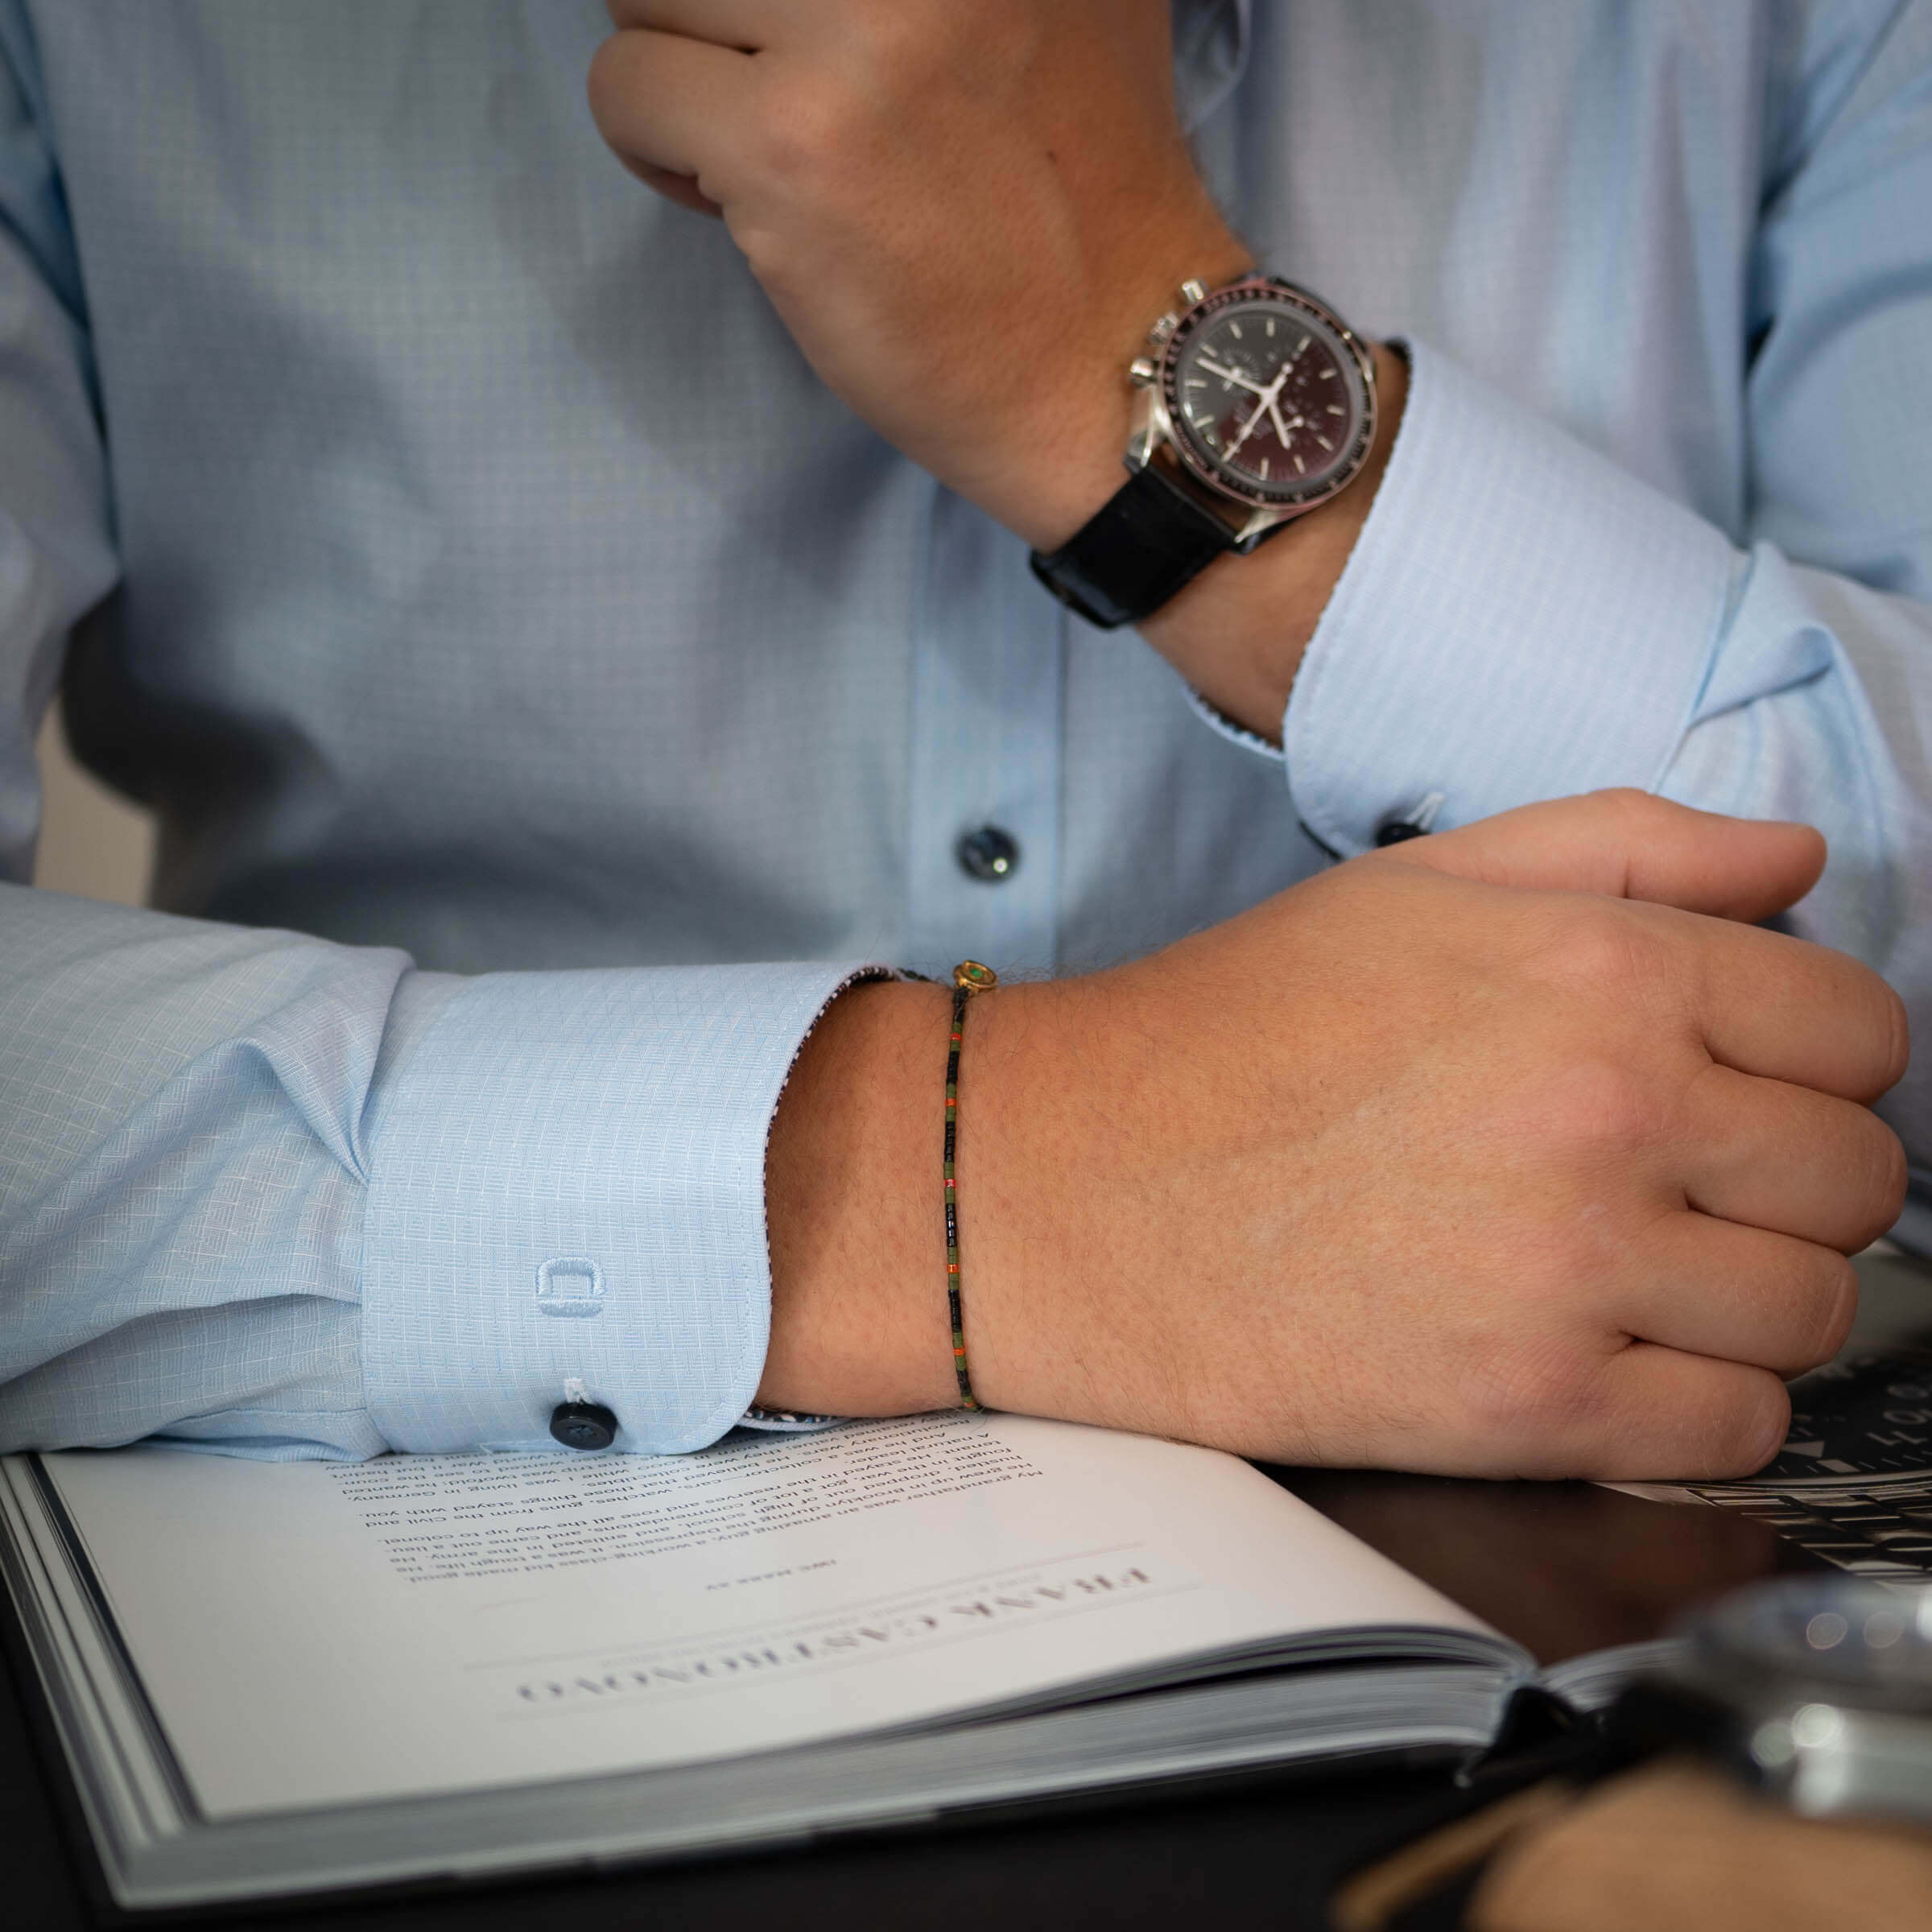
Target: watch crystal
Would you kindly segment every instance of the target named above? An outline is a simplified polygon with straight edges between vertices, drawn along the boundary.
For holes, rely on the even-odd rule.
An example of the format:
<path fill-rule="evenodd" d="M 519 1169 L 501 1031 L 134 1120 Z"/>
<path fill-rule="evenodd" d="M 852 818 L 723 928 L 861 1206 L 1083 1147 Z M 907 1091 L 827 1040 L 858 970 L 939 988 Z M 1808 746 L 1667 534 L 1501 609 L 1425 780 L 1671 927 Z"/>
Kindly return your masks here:
<path fill-rule="evenodd" d="M 1368 420 L 1365 390 L 1356 354 L 1331 320 L 1291 292 L 1250 284 L 1223 291 L 1191 314 L 1172 340 L 1164 369 L 1164 391 L 1174 436 L 1191 467 L 1220 489 L 1257 505 L 1319 501 L 1359 468 L 1365 451 Z"/>

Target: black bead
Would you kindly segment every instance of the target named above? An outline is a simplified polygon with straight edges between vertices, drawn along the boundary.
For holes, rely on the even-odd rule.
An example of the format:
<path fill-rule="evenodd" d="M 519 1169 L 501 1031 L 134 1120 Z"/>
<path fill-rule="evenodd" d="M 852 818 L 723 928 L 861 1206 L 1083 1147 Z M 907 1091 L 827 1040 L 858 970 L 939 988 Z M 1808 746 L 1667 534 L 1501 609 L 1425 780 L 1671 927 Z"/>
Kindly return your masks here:
<path fill-rule="evenodd" d="M 553 1411 L 549 1426 L 552 1438 L 569 1448 L 581 1451 L 601 1451 L 612 1446 L 620 1426 L 615 1414 L 605 1406 L 586 1402 L 566 1402 L 559 1405 Z"/>
<path fill-rule="evenodd" d="M 962 834 L 956 848 L 956 857 L 963 872 L 981 882 L 998 883 L 1013 875 L 1020 864 L 1020 847 L 1011 834 L 998 826 L 988 824 Z"/>

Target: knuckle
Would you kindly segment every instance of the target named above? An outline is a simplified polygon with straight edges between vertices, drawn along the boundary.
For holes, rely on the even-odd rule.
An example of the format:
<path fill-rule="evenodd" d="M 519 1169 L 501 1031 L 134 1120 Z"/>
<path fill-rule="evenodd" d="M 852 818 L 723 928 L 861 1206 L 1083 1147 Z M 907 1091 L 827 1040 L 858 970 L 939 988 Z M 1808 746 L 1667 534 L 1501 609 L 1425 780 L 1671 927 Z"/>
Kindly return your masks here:
<path fill-rule="evenodd" d="M 1656 1081 L 1636 1066 L 1600 1055 L 1546 1067 L 1533 1090 L 1530 1118 L 1522 1124 L 1548 1148 L 1571 1156 L 1584 1155 L 1593 1166 L 1601 1162 L 1624 1164 L 1655 1145 L 1667 1131 L 1672 1109 Z"/>
<path fill-rule="evenodd" d="M 832 80 L 816 77 L 774 93 L 759 120 L 758 158 L 762 173 L 795 193 L 809 195 L 841 169 L 853 140 L 855 115 L 848 91 Z"/>
<path fill-rule="evenodd" d="M 1591 811 L 1603 820 L 1618 846 L 1627 854 L 1634 853 L 1670 835 L 1674 829 L 1671 821 L 1680 814 L 1681 808 L 1637 787 L 1618 786 L 1602 789 L 1584 795 Z"/>
<path fill-rule="evenodd" d="M 915 93 L 943 80 L 952 66 L 953 21 L 972 10 L 904 4 L 904 0 L 861 0 L 849 19 L 859 32 L 869 67 L 877 83 L 898 94 Z"/>
<path fill-rule="evenodd" d="M 1526 1475 L 1559 1472 L 1565 1467 L 1569 1445 L 1580 1432 L 1587 1435 L 1603 1402 L 1600 1380 L 1579 1349 L 1555 1339 L 1539 1344 L 1497 1348 L 1487 1353 L 1465 1381 L 1463 1398 L 1472 1439 L 1488 1447 L 1492 1460 Z"/>
<path fill-rule="evenodd" d="M 1542 947 L 1542 969 L 1554 984 L 1593 1003 L 1649 1003 L 1654 998 L 1662 964 L 1662 948 L 1656 936 L 1632 909 L 1616 902 L 1570 905 Z"/>
<path fill-rule="evenodd" d="M 1670 809 L 1662 800 L 1637 786 L 1604 787 L 1587 795 L 1601 811 L 1612 817 L 1622 830 L 1640 834 L 1651 828 L 1659 818 L 1668 814 Z"/>

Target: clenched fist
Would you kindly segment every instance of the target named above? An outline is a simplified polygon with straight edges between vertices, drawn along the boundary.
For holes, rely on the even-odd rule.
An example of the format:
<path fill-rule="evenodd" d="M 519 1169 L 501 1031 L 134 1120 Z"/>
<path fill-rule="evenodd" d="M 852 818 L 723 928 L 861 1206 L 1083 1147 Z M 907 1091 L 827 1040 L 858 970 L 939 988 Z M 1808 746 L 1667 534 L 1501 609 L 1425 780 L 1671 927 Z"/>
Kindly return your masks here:
<path fill-rule="evenodd" d="M 597 54 L 590 78 L 590 104 L 603 135 L 634 173 L 685 204 L 720 213 L 806 356 L 828 386 L 915 461 L 1041 547 L 1058 545 L 1117 489 L 1129 412 L 1125 368 L 1183 278 L 1224 279 L 1249 262 L 1198 180 L 1175 116 L 1168 0 L 611 0 L 617 32 Z"/>
<path fill-rule="evenodd" d="M 1835 1353 L 1853 1316 L 1856 1282 L 1847 1257 L 1895 1219 L 1905 1183 L 1901 1148 L 1868 1107 L 1905 1067 L 1904 1009 L 1885 984 L 1849 957 L 1752 926 L 1810 889 L 1823 844 L 1805 828 L 1728 820 L 1624 792 L 1543 804 L 1349 862 L 1145 960 L 1085 978 L 993 993 L 971 1008 L 960 1080 L 960 1211 L 972 1376 L 989 1404 L 1198 1440 L 1269 1459 L 1502 1476 L 1719 1476 L 1761 1467 L 1781 1441 L 1789 1409 L 1781 1380 Z M 854 1411 L 941 1406 L 951 1398 L 935 1195 L 946 999 L 935 989 L 896 985 L 846 995 L 812 1039 L 781 1108 L 770 1170 L 776 1300 L 766 1400 Z"/>

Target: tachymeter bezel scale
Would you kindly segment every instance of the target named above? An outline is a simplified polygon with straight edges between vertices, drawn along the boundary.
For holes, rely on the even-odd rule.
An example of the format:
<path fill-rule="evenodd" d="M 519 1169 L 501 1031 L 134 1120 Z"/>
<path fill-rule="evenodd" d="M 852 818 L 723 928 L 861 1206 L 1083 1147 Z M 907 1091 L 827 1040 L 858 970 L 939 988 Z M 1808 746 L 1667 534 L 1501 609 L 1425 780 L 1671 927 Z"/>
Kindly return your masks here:
<path fill-rule="evenodd" d="M 1240 283 L 1212 292 L 1184 316 L 1163 348 L 1158 381 L 1171 444 L 1189 471 L 1219 494 L 1256 510 L 1310 509 L 1337 494 L 1361 470 L 1372 446 L 1376 422 L 1372 371 L 1364 345 L 1340 319 L 1305 293 L 1275 282 L 1257 279 Z M 1231 312 L 1251 308 L 1259 315 L 1286 313 L 1323 344 L 1342 374 L 1352 419 L 1344 425 L 1350 440 L 1344 452 L 1314 477 L 1277 482 L 1236 469 L 1203 440 L 1186 412 L 1180 387 L 1189 349 Z"/>

